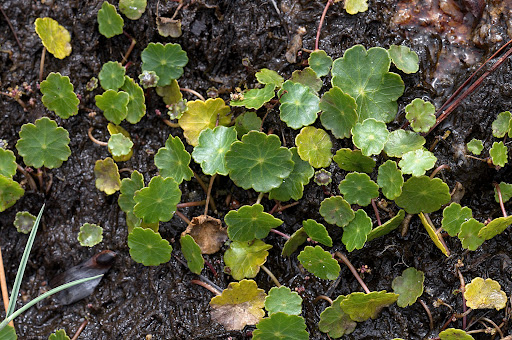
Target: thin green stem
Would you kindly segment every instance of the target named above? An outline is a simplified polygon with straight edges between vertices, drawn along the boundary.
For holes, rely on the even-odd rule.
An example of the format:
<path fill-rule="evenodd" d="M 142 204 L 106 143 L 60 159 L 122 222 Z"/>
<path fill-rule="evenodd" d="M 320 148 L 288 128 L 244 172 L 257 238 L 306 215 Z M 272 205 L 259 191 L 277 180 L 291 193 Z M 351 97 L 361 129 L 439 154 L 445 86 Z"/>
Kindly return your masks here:
<path fill-rule="evenodd" d="M 264 193 L 260 193 L 258 196 L 256 203 L 256 204 L 260 204 L 261 201 L 264 196 Z"/>

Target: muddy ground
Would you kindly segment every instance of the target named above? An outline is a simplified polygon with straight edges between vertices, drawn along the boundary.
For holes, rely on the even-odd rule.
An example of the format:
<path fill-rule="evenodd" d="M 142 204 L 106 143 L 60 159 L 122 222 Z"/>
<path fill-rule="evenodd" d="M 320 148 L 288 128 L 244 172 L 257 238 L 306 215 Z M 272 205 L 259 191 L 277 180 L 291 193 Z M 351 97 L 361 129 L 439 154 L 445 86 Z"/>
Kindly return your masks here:
<path fill-rule="evenodd" d="M 63 328 L 72 336 L 85 318 L 90 320 L 79 339 L 143 339 L 149 334 L 158 339 L 249 339 L 250 327 L 242 332 L 230 332 L 210 319 L 210 292 L 189 282 L 196 277 L 174 259 L 158 267 L 144 267 L 130 258 L 126 242 L 127 234 L 124 214 L 117 206 L 117 194 L 107 196 L 95 188 L 93 169 L 95 161 L 109 156 L 107 149 L 92 143 L 86 132 L 92 126 L 97 139 L 106 141 L 108 134 L 103 114 L 89 117 L 90 110 L 96 110 L 93 97 L 101 91 L 86 92 L 86 83 L 99 73 L 102 64 L 110 60 L 121 60 L 131 41 L 124 34 L 108 39 L 98 33 L 96 17 L 101 1 L 4 0 L 1 4 L 23 46 L 21 51 L 4 17 L 0 17 L 0 91 L 27 82 L 35 92 L 21 98 L 26 102 L 35 98 L 35 105 L 25 111 L 16 101 L 0 95 L 0 137 L 8 142 L 8 148 L 13 151 L 21 125 L 47 115 L 70 132 L 72 156 L 60 168 L 46 171 L 46 181 L 51 173 L 54 180 L 48 193 L 30 190 L 12 207 L 0 214 L 0 241 L 9 284 L 13 282 L 27 236 L 18 233 L 12 224 L 16 211 L 27 210 L 36 215 L 44 201 L 46 205 L 43 223 L 37 236 L 26 272 L 18 307 L 48 289 L 45 283 L 58 273 L 104 249 L 119 253 L 115 263 L 93 295 L 70 306 L 58 306 L 51 300 L 43 301 L 15 321 L 19 339 L 45 339 L 56 329 Z M 217 87 L 225 100 L 235 87 L 254 84 L 254 71 L 264 67 L 278 71 L 286 78 L 308 58 L 304 51 L 293 65 L 284 58 L 289 39 L 301 25 L 307 32 L 303 37 L 303 48 L 314 49 L 315 31 L 326 1 L 320 0 L 276 0 L 280 15 L 268 0 L 187 0 L 177 17 L 182 20 L 183 36 L 176 39 L 161 37 L 156 30 L 155 17 L 157 2 L 150 0 L 143 16 L 137 21 L 125 20 L 125 30 L 137 40 L 127 73 L 135 79 L 140 71 L 140 54 L 149 42 L 178 42 L 187 53 L 190 60 L 179 84 L 205 94 L 210 87 Z M 510 1 L 487 1 L 481 20 L 470 17 L 468 5 L 479 1 L 454 1 L 462 8 L 436 21 L 423 26 L 396 16 L 412 1 L 369 1 L 369 12 L 351 16 L 345 13 L 341 3 L 334 4 L 327 13 L 320 44 L 333 58 L 340 57 L 347 48 L 360 43 L 368 47 L 404 43 L 420 55 L 420 71 L 413 75 L 402 75 L 407 88 L 400 101 L 396 127 L 403 121 L 403 109 L 415 96 L 430 99 L 439 106 L 470 73 L 509 38 Z M 462 312 L 462 298 L 452 293 L 460 287 L 454 264 L 460 259 L 465 263 L 461 270 L 467 283 L 476 276 L 496 279 L 509 296 L 512 292 L 511 234 L 509 230 L 486 242 L 475 252 L 464 252 L 457 237 L 445 239 L 453 254 L 447 258 L 434 246 L 417 218 L 413 218 L 406 236 L 396 232 L 368 243 L 362 250 L 352 252 L 349 257 L 356 268 L 367 264 L 372 271 L 363 278 L 371 290 L 391 290 L 391 281 L 410 265 L 425 272 L 425 291 L 422 298 L 432 312 L 434 328 L 431 332 L 425 310 L 417 303 L 407 308 L 391 307 L 383 310 L 379 318 L 361 323 L 347 339 L 421 339 L 435 336 L 452 314 L 447 307 L 434 308 L 433 304 L 438 298 Z M 452 134 L 435 148 L 438 164 L 447 163 L 452 169 L 441 174 L 452 189 L 458 180 L 466 190 L 461 204 L 469 206 L 479 221 L 500 216 L 499 206 L 494 202 L 492 182 L 510 181 L 510 165 L 498 170 L 464 156 L 464 145 L 473 138 L 482 139 L 487 150 L 492 144 L 491 123 L 499 112 L 512 109 L 511 62 L 507 61 L 453 113 L 452 117 L 427 137 L 427 146 L 449 129 Z M 73 52 L 67 59 L 59 60 L 47 54 L 44 73 L 57 72 L 70 77 L 81 100 L 79 114 L 66 120 L 60 119 L 43 107 L 37 85 L 42 45 L 34 30 L 34 19 L 48 16 L 54 18 L 71 32 Z M 279 254 L 285 240 L 272 234 L 265 241 L 274 246 L 266 263 L 281 282 L 293 289 L 303 288 L 303 313 L 311 339 L 328 339 L 317 327 L 320 312 L 326 307 L 326 302 L 312 303 L 317 295 L 329 293 L 332 298 L 361 289 L 346 267 L 342 267 L 341 280 L 337 287 L 300 269 L 295 255 L 288 259 Z M 146 116 L 136 125 L 122 124 L 134 138 L 134 157 L 119 167 L 135 169 L 144 174 L 146 182 L 158 172 L 152 158 L 170 134 L 181 136 L 181 130 L 167 127 L 154 110 L 166 111 L 156 92 L 148 91 Z M 322 221 L 318 210 L 325 193 L 316 184 L 309 184 L 299 204 L 278 215 L 284 222 L 280 230 L 291 235 L 307 217 Z M 242 191 L 224 177 L 212 189 L 219 211 L 216 217 L 223 217 L 229 208 L 224 201 L 229 192 L 242 204 L 254 204 L 256 193 Z M 104 229 L 104 241 L 91 249 L 80 246 L 76 238 L 81 224 L 99 223 Z M 468 319 L 486 317 L 503 326 L 504 335 L 509 333 L 510 303 L 505 311 L 474 311 Z M 297 133 L 278 121 L 278 112 L 274 111 L 267 119 L 264 127 L 291 142 Z M 160 226 L 161 236 L 173 242 L 185 228 L 184 222 L 176 217 Z M 204 193 L 195 179 L 181 185 L 183 202 L 204 199 Z M 329 169 L 335 175 L 330 189 L 334 194 L 345 173 L 333 163 Z M 178 3 L 171 1 L 160 1 L 159 14 L 171 17 Z M 338 227 L 329 226 L 335 250 L 345 251 Z M 222 274 L 215 278 L 209 270 L 202 273 L 221 287 L 226 287 L 232 277 Z M 222 252 L 206 257 L 220 274 L 223 267 Z M 260 287 L 267 290 L 274 286 L 266 274 L 260 273 L 255 279 Z M 181 210 L 189 218 L 201 214 L 203 207 Z M 439 227 L 441 215 L 439 211 L 430 216 Z M 347 141 L 336 141 L 333 150 L 349 145 Z M 424 5 L 439 8 L 438 1 L 424 1 Z M 263 202 L 268 212 L 274 204 L 264 198 Z M 173 244 L 175 254 L 180 254 L 178 242 Z M 246 67 L 241 63 L 247 57 L 252 66 Z M 463 322 L 455 321 L 450 326 L 460 328 Z M 23 175 L 17 174 L 15 180 L 24 181 Z M 192 164 L 194 172 L 200 172 L 199 166 Z M 477 323 L 471 329 L 483 328 Z"/>

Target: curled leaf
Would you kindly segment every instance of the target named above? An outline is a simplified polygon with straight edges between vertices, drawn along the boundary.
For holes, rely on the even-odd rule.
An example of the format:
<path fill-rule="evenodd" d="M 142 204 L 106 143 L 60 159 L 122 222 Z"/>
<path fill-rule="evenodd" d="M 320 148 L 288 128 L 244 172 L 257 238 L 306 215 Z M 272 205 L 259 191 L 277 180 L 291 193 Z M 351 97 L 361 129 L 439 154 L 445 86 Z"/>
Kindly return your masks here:
<path fill-rule="evenodd" d="M 465 288 L 464 295 L 468 307 L 475 309 L 490 309 L 494 308 L 497 310 L 503 309 L 507 303 L 507 294 L 501 290 L 500 284 L 496 281 L 489 278 L 485 279 L 476 276 Z"/>
<path fill-rule="evenodd" d="M 202 254 L 212 254 L 217 252 L 228 238 L 226 230 L 222 225 L 221 221 L 210 216 L 206 215 L 201 215 L 193 218 L 182 235 L 188 234 L 193 237 L 195 242 L 199 245 Z"/>

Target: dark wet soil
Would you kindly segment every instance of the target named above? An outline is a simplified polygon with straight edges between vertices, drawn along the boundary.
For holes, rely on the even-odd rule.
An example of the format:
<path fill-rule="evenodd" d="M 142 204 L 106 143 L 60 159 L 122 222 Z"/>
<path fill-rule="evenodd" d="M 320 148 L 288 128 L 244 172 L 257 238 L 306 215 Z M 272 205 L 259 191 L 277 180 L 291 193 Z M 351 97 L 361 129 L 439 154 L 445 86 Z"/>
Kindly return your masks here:
<path fill-rule="evenodd" d="M 96 110 L 93 97 L 100 91 L 87 92 L 85 88 L 90 78 L 97 75 L 104 62 L 121 59 L 131 42 L 124 34 L 108 40 L 99 34 L 95 17 L 102 1 L 5 0 L 0 5 L 5 10 L 23 46 L 20 50 L 4 18 L 0 16 L 0 90 L 27 82 L 35 91 L 21 98 L 26 102 L 35 98 L 34 106 L 25 111 L 16 101 L 0 95 L 0 137 L 8 142 L 8 148 L 13 150 L 22 124 L 32 122 L 42 116 L 49 116 L 70 132 L 72 156 L 61 168 L 45 171 L 45 182 L 53 175 L 53 183 L 48 193 L 27 189 L 26 194 L 11 208 L 0 214 L 1 244 L 8 283 L 13 282 L 27 236 L 18 233 L 12 225 L 16 211 L 26 210 L 37 213 L 44 201 L 46 205 L 43 223 L 36 239 L 24 279 L 19 306 L 48 289 L 46 282 L 65 269 L 82 262 L 101 250 L 109 249 L 118 253 L 115 263 L 93 295 L 70 306 L 60 307 L 50 300 L 43 301 L 15 321 L 19 339 L 45 339 L 56 329 L 63 328 L 72 335 L 86 317 L 89 321 L 79 339 L 143 339 L 150 334 L 156 339 L 249 339 L 250 328 L 243 332 L 230 332 L 210 319 L 210 292 L 189 282 L 196 277 L 174 259 L 158 267 L 145 267 L 131 260 L 126 242 L 127 232 L 124 214 L 117 206 L 117 194 L 107 196 L 95 188 L 93 169 L 95 161 L 109 156 L 107 149 L 92 143 L 86 133 L 91 126 L 97 139 L 107 140 L 106 121 L 101 114 L 91 117 L 90 110 Z M 140 71 L 140 53 L 149 42 L 179 42 L 190 59 L 179 84 L 205 94 L 210 87 L 216 87 L 225 100 L 234 87 L 254 84 L 253 72 L 264 67 L 277 70 L 286 78 L 308 58 L 305 51 L 293 65 L 285 57 L 289 37 L 304 26 L 303 47 L 312 50 L 318 22 L 326 1 L 316 0 L 276 0 L 281 12 L 279 16 L 269 0 L 184 1 L 185 5 L 177 17 L 182 20 L 183 36 L 177 39 L 159 37 L 155 23 L 156 1 L 150 0 L 145 14 L 137 21 L 125 20 L 125 30 L 138 41 L 129 59 L 128 74 L 135 78 Z M 511 235 L 509 230 L 486 242 L 475 252 L 463 251 L 457 238 L 445 239 L 453 254 L 447 258 L 436 248 L 417 219 L 413 218 L 406 236 L 396 232 L 368 243 L 364 248 L 348 255 L 355 267 L 368 266 L 372 271 L 363 278 L 371 290 L 391 290 L 391 281 L 410 265 L 425 272 L 425 291 L 421 299 L 430 307 L 435 329 L 430 331 L 427 315 L 419 303 L 407 308 L 392 307 L 383 310 L 378 319 L 360 323 L 348 339 L 434 338 L 453 313 L 446 307 L 434 308 L 433 303 L 440 298 L 457 311 L 462 312 L 462 298 L 454 293 L 460 284 L 455 269 L 458 260 L 463 260 L 462 272 L 467 283 L 476 276 L 496 279 L 509 296 L 512 291 Z M 488 1 L 482 20 L 495 19 L 492 33 L 476 21 L 470 24 L 469 33 L 481 32 L 476 39 L 454 43 L 446 30 L 425 30 L 420 26 L 392 23 L 398 9 L 398 1 L 369 1 L 369 12 L 349 17 L 343 10 L 341 2 L 333 5 L 327 14 L 319 46 L 336 59 L 350 46 L 361 43 L 367 47 L 404 43 L 419 53 L 421 62 L 420 73 L 402 76 L 407 90 L 399 102 L 398 127 L 403 120 L 403 108 L 415 97 L 429 98 L 439 106 L 449 93 L 507 39 L 509 14 L 506 10 L 493 16 L 489 11 L 499 5 L 510 6 L 509 1 Z M 481 88 L 464 101 L 448 121 L 427 137 L 427 146 L 449 129 L 452 134 L 435 148 L 438 164 L 449 164 L 451 169 L 443 171 L 442 176 L 452 189 L 458 180 L 466 190 L 461 203 L 470 207 L 479 221 L 501 216 L 493 197 L 493 182 L 510 181 L 511 166 L 496 170 L 464 156 L 464 145 L 473 138 L 482 139 L 487 150 L 492 144 L 491 124 L 498 113 L 512 108 L 512 65 L 508 61 L 485 81 Z M 59 60 L 47 54 L 44 73 L 57 72 L 69 76 L 81 98 L 80 114 L 63 121 L 43 107 L 37 85 L 42 46 L 34 30 L 34 19 L 46 16 L 54 18 L 71 32 L 73 52 L 67 59 Z M 302 292 L 303 312 L 311 339 L 328 339 L 316 326 L 326 302 L 313 303 L 315 296 L 328 293 L 332 298 L 362 289 L 344 266 L 339 285 L 318 279 L 301 269 L 295 255 L 288 259 L 279 254 L 285 241 L 272 233 L 265 241 L 274 246 L 266 263 L 283 284 Z M 181 131 L 165 126 L 154 110 L 165 112 L 164 105 L 152 90 L 147 97 L 147 115 L 136 125 L 123 124 L 135 141 L 134 157 L 119 167 L 135 169 L 144 174 L 146 182 L 158 172 L 152 158 L 170 134 L 181 135 Z M 322 220 L 317 210 L 325 196 L 323 190 L 314 184 L 309 184 L 298 206 L 286 210 L 278 216 L 285 221 L 281 230 L 291 235 L 307 217 Z M 220 219 L 229 209 L 224 200 L 229 193 L 242 204 L 254 204 L 256 193 L 242 191 L 224 177 L 213 186 Z M 91 249 L 80 246 L 76 238 L 81 225 L 87 222 L 100 224 L 104 229 L 104 241 Z M 510 303 L 506 311 L 476 311 L 469 315 L 470 321 L 484 316 L 503 326 L 503 334 L 509 334 Z M 271 129 L 290 144 L 297 132 L 284 126 L 275 111 L 267 118 L 264 129 Z M 171 221 L 160 225 L 161 236 L 173 242 L 187 226 L 175 216 Z M 204 199 L 204 193 L 195 179 L 181 186 L 184 202 Z M 161 1 L 158 14 L 171 17 L 178 4 L 172 1 Z M 231 276 L 220 274 L 217 278 L 205 269 L 203 274 L 222 288 L 228 285 Z M 338 184 L 345 174 L 333 163 L 329 169 L 334 175 L 331 191 L 336 194 Z M 339 228 L 329 226 L 335 249 L 344 251 Z M 205 257 L 222 274 L 223 260 L 221 252 Z M 268 290 L 274 285 L 263 272 L 255 278 L 261 288 Z M 181 211 L 190 218 L 202 213 L 202 208 L 186 208 Z M 440 226 L 440 212 L 431 215 L 435 225 Z M 334 150 L 347 145 L 346 141 L 336 141 Z M 449 326 L 460 328 L 463 324 L 457 320 Z M 267 212 L 274 204 L 264 199 Z M 179 255 L 179 243 L 174 242 L 174 253 Z M 250 61 L 249 67 L 242 64 L 243 57 Z M 192 169 L 199 173 L 201 169 L 194 163 Z M 14 179 L 24 181 L 19 173 Z M 425 4 L 439 5 L 436 0 Z"/>

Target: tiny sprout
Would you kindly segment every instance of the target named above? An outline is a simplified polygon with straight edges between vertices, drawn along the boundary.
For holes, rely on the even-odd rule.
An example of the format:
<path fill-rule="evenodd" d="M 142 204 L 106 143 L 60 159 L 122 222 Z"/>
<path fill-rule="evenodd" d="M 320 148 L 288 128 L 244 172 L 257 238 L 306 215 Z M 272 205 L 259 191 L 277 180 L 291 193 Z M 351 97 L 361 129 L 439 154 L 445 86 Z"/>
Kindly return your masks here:
<path fill-rule="evenodd" d="M 139 79 L 140 83 L 144 88 L 145 89 L 152 87 L 156 87 L 157 83 L 158 83 L 159 79 L 158 75 L 153 71 L 146 71 L 148 70 L 144 71 L 139 75 Z"/>
<path fill-rule="evenodd" d="M 230 100 L 233 101 L 239 101 L 244 100 L 244 95 L 240 88 L 238 86 L 236 89 L 235 87 L 235 92 L 230 94 Z"/>
<path fill-rule="evenodd" d="M 319 169 L 321 170 L 316 171 L 314 176 L 314 180 L 316 184 L 321 186 L 325 186 L 331 183 L 332 181 L 332 174 L 324 169 Z"/>
<path fill-rule="evenodd" d="M 98 84 L 98 79 L 95 77 L 93 77 L 87 82 L 86 86 L 86 90 L 90 92 L 97 88 Z"/>
<path fill-rule="evenodd" d="M 167 106 L 168 110 L 168 114 L 171 120 L 177 119 L 181 118 L 183 114 L 187 109 L 186 100 L 180 100 L 180 101 Z"/>

